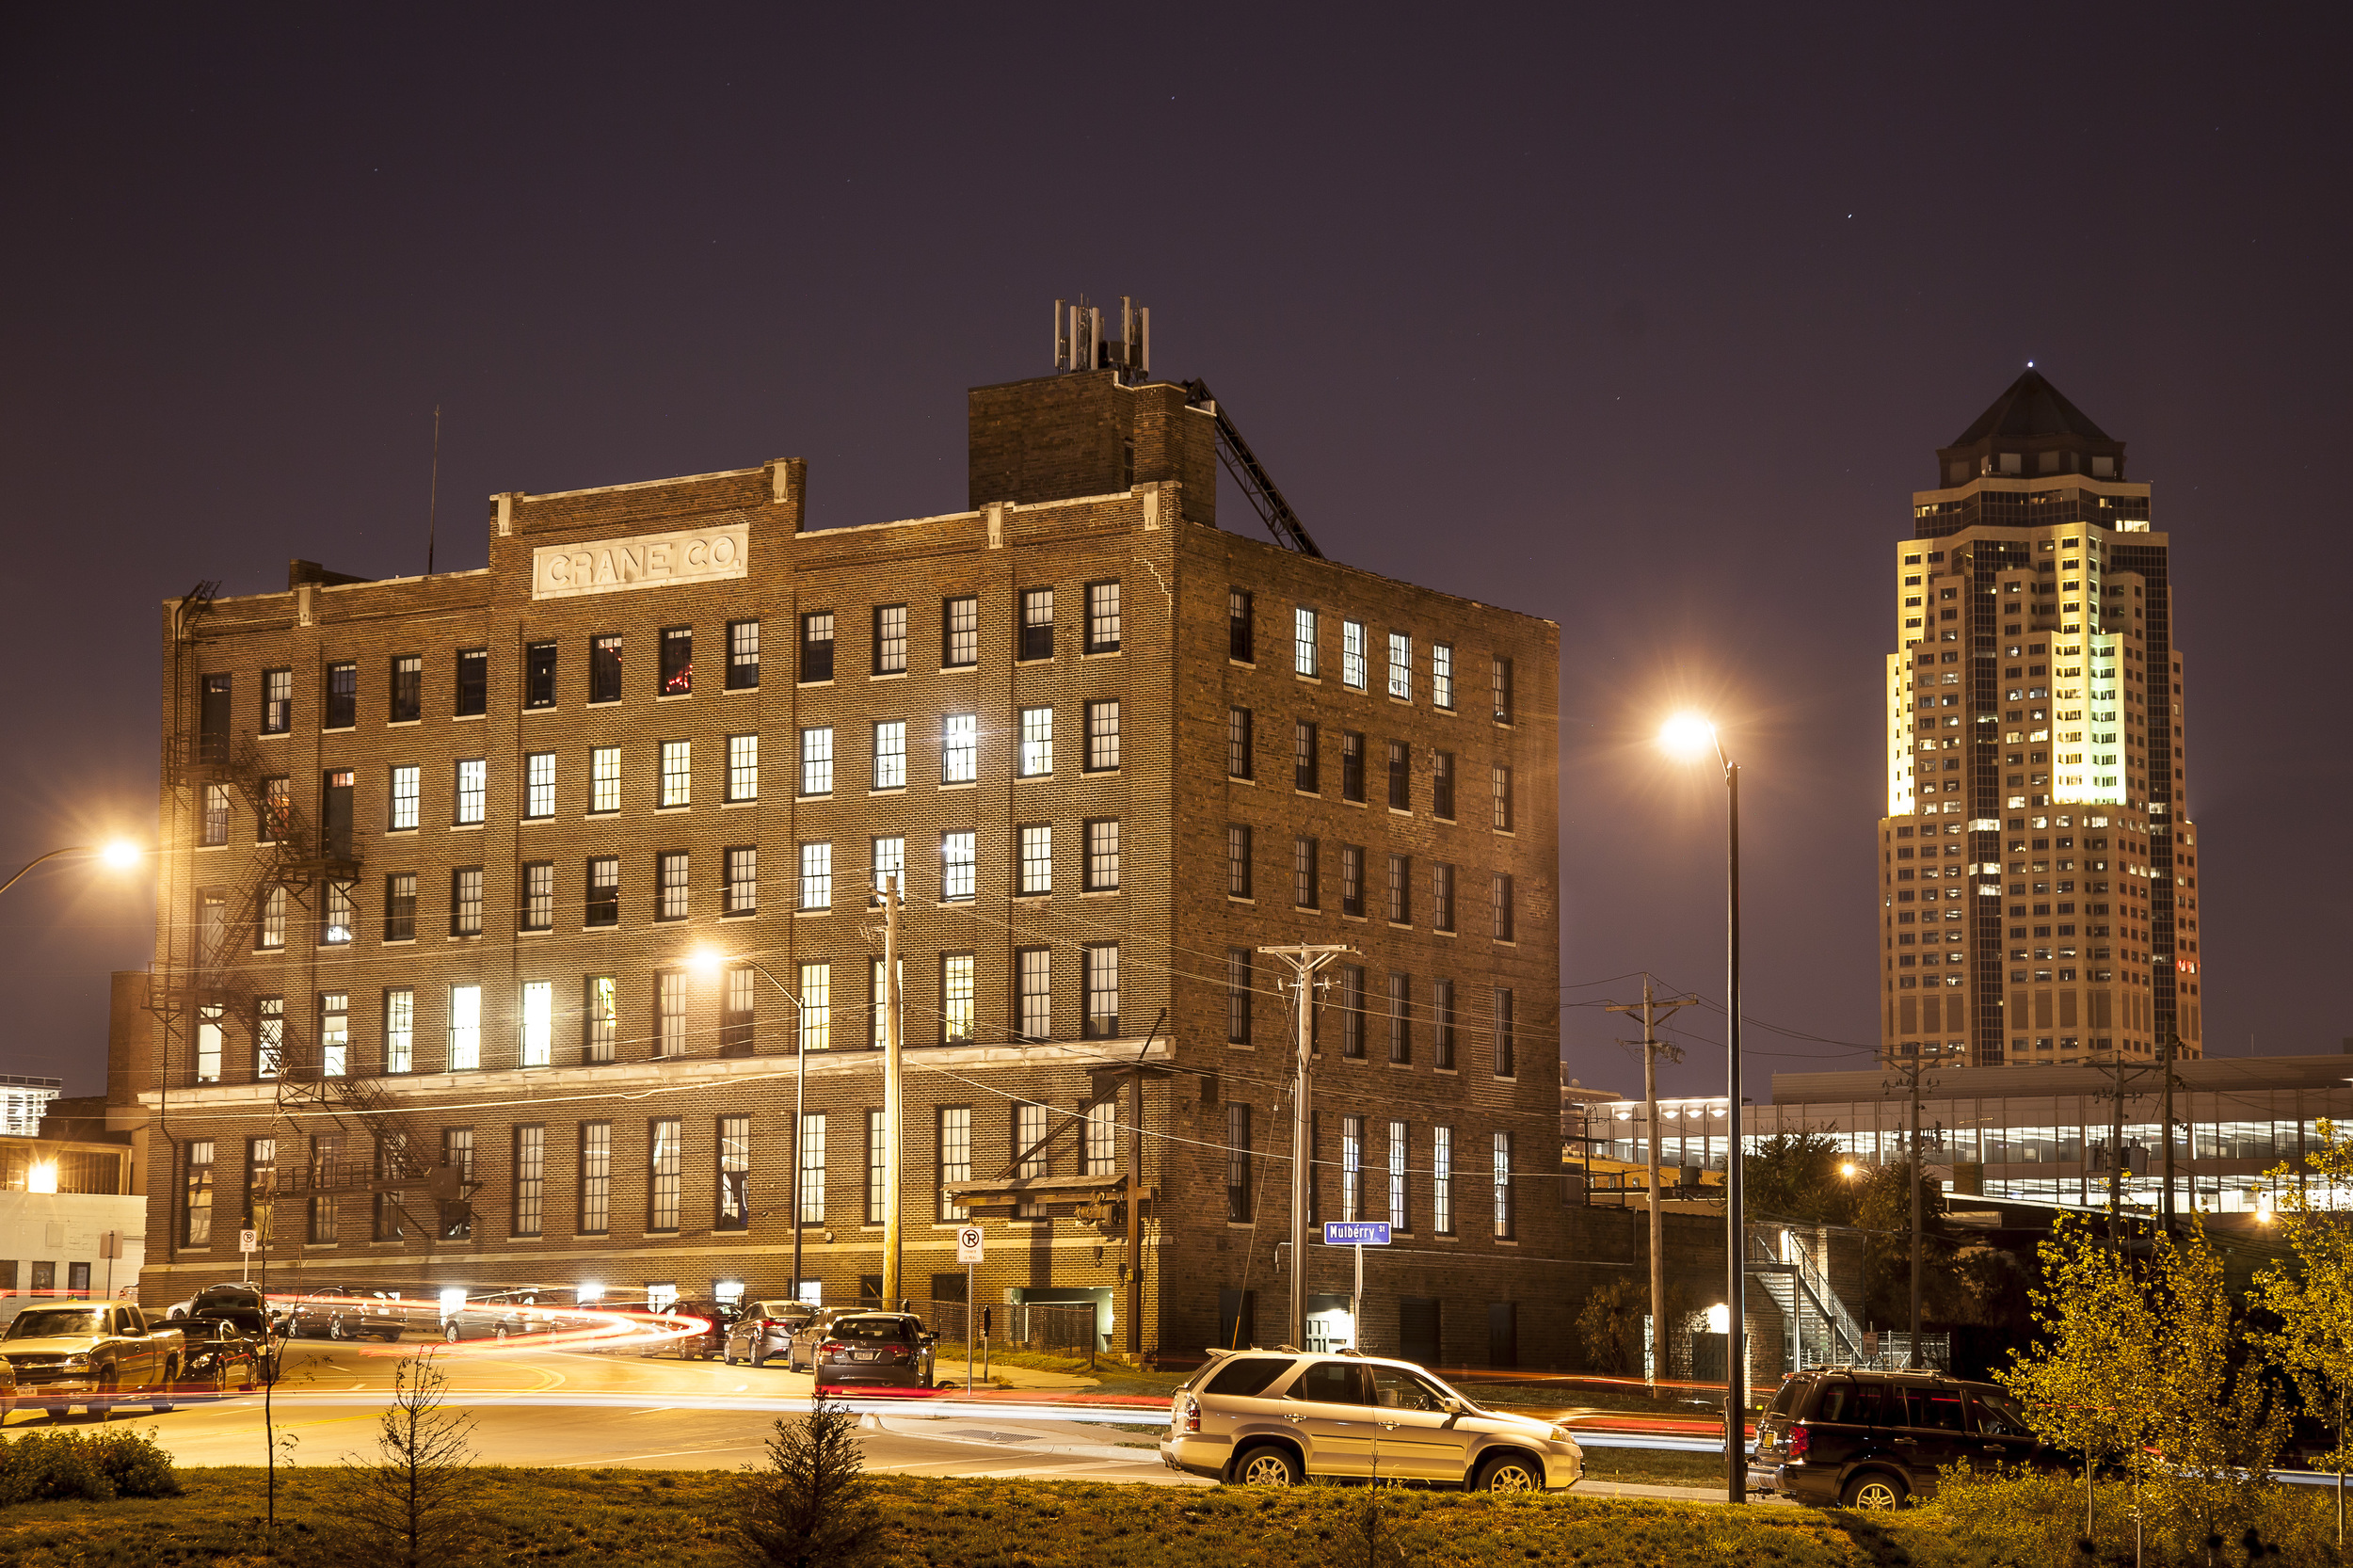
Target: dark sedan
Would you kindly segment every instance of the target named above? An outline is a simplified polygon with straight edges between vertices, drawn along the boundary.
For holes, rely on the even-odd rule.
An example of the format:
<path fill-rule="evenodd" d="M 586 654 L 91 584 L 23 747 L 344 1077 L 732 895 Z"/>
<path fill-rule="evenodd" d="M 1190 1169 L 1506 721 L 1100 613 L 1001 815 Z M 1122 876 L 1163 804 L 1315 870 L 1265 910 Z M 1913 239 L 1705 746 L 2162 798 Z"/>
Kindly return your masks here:
<path fill-rule="evenodd" d="M 815 1382 L 820 1388 L 857 1385 L 930 1389 L 933 1384 L 933 1348 L 938 1336 L 925 1332 L 918 1317 L 895 1313 L 862 1312 L 844 1314 L 835 1319 L 813 1347 Z"/>
<path fill-rule="evenodd" d="M 210 1322 L 227 1323 L 249 1350 L 257 1374 L 264 1383 L 275 1383 L 280 1361 L 280 1342 L 274 1321 L 266 1312 L 251 1306 L 222 1305 L 200 1309 L 179 1324 L 193 1349 L 199 1326 Z"/>
<path fill-rule="evenodd" d="M 185 1360 L 183 1367 L 184 1395 L 224 1395 L 233 1390 L 248 1390 L 258 1386 L 266 1352 L 264 1346 L 237 1323 L 219 1316 L 203 1315 L 181 1320 L 185 1346 Z"/>
<path fill-rule="evenodd" d="M 831 1323 L 855 1308 L 817 1308 L 812 1314 L 790 1327 L 785 1346 L 787 1369 L 792 1371 L 813 1370 L 815 1352 Z"/>

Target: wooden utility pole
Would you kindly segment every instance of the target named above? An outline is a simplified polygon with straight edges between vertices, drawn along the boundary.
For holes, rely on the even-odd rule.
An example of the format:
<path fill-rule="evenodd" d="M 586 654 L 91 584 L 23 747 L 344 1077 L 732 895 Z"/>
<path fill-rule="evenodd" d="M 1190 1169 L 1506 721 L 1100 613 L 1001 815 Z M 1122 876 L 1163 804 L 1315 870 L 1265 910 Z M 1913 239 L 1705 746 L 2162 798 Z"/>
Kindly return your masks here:
<path fill-rule="evenodd" d="M 1923 1062 L 1916 1041 L 1912 1047 L 1902 1070 L 1910 1102 L 1910 1153 L 1906 1169 L 1911 1187 L 1911 1247 L 1909 1368 L 1920 1370 L 1924 1288 L 1925 1168 L 1922 1126 Z"/>
<path fill-rule="evenodd" d="M 1696 1003 L 1696 996 L 1662 1000 L 1654 997 L 1652 977 L 1645 971 L 1642 1004 L 1609 1004 L 1607 1010 L 1615 1013 L 1641 1013 L 1643 1031 L 1642 1039 L 1647 1169 L 1650 1295 L 1649 1329 L 1645 1371 L 1650 1393 L 1656 1398 L 1660 1364 L 1666 1352 L 1667 1334 L 1663 1275 L 1663 1219 L 1656 1064 L 1661 1052 L 1679 1063 L 1682 1059 L 1680 1048 L 1657 1040 L 1655 1027 L 1679 1008 Z"/>
<path fill-rule="evenodd" d="M 901 1297 L 902 1216 L 901 1212 L 902 1092 L 902 1000 L 897 950 L 900 877 L 894 872 L 885 878 L 884 976 L 885 1010 L 884 1106 L 884 1253 L 882 1266 L 882 1297 L 886 1307 L 894 1307 Z"/>
<path fill-rule="evenodd" d="M 1315 974 L 1339 954 L 1357 951 L 1344 945 L 1262 946 L 1257 952 L 1280 959 L 1291 967 L 1294 975 L 1295 1048 L 1291 1156 L 1290 1225 L 1292 1253 L 1286 1343 L 1295 1348 L 1306 1345 L 1305 1330 L 1308 1246 L 1308 1184 L 1312 1156 L 1311 1141 L 1312 1015 Z"/>

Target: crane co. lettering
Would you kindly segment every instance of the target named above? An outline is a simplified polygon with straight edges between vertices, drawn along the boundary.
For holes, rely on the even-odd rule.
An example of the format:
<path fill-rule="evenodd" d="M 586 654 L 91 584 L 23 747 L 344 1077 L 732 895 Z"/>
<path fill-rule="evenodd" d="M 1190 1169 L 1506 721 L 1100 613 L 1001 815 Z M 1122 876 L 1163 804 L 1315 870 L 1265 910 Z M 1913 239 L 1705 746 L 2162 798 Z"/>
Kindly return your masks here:
<path fill-rule="evenodd" d="M 577 597 L 662 585 L 740 578 L 748 575 L 748 524 L 732 525 L 535 549 L 532 598 L 539 600 Z"/>

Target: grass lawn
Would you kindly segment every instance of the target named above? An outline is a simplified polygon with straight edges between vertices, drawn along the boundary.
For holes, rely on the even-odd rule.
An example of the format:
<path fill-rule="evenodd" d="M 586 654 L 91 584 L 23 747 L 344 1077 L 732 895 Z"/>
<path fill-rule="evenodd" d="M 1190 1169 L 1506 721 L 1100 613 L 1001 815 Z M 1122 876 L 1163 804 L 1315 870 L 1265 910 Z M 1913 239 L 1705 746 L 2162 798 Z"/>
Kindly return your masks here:
<path fill-rule="evenodd" d="M 1720 1489 L 1725 1484 L 1724 1464 L 1721 1455 L 1680 1451 L 1593 1447 L 1583 1448 L 1586 1477 L 1596 1480 L 1633 1484 L 1683 1486 Z"/>
<path fill-rule="evenodd" d="M 906 1568 L 1300 1568 L 1363 1559 L 1344 1552 L 1371 1495 L 1355 1487 L 1218 1492 L 1064 1482 L 887 1478 L 874 1482 L 888 1531 L 886 1561 Z M 1580 1568 L 1870 1568 L 1907 1528 L 1811 1512 L 1720 1509 L 1700 1504 L 1392 1492 L 1379 1496 L 1383 1518 L 1410 1561 L 1438 1568 L 1505 1562 Z M 24 1505 L 0 1512 L 0 1565 L 106 1565 L 360 1562 L 363 1552 L 332 1512 L 339 1481 L 333 1470 L 282 1472 L 275 1547 L 263 1534 L 263 1475 L 249 1469 L 184 1471 L 187 1495 L 172 1500 Z M 473 1561 L 641 1564 L 685 1568 L 728 1562 L 730 1473 L 484 1469 L 477 1471 Z"/>

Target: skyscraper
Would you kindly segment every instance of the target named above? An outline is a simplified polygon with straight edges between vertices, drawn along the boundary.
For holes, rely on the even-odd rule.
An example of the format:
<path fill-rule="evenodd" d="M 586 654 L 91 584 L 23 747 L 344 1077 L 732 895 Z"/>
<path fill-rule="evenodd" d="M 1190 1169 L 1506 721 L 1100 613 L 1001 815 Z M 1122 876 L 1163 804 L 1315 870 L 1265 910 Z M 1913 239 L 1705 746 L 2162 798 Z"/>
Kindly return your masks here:
<path fill-rule="evenodd" d="M 2168 536 L 2152 531 L 2149 485 L 2125 480 L 2125 450 L 2030 368 L 1937 457 L 1942 487 L 1914 493 L 1913 523 L 1895 558 L 1897 651 L 1886 656 L 1887 814 L 1881 821 L 1882 1055 L 1981 1066 L 2153 1058 L 2171 1033 L 2179 1055 L 2201 1055 L 2197 831 L 2187 813 L 2183 664 L 2171 606 Z"/>

